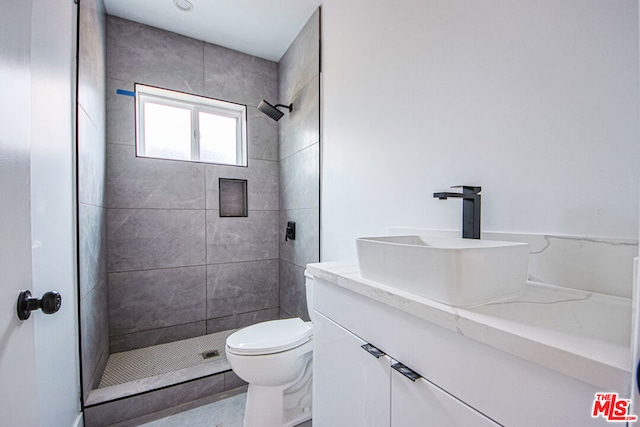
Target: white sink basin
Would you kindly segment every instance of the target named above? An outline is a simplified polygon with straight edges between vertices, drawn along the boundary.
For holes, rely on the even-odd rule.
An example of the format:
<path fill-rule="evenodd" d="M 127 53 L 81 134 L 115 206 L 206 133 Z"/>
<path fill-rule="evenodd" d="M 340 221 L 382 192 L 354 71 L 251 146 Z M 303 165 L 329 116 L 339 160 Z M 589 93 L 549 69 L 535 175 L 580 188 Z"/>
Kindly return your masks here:
<path fill-rule="evenodd" d="M 385 237 L 357 238 L 356 242 L 360 273 L 363 278 L 371 280 L 454 306 L 465 307 L 497 301 L 518 295 L 524 291 L 527 277 L 529 251 L 526 243 L 454 238 L 415 236 L 391 236 Z"/>

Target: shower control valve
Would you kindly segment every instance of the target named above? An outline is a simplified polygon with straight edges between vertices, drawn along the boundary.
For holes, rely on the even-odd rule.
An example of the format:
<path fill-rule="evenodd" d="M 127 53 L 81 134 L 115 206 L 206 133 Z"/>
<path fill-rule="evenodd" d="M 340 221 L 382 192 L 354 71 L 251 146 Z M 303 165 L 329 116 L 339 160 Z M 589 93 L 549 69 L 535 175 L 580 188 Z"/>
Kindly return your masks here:
<path fill-rule="evenodd" d="M 296 223 L 292 221 L 288 221 L 290 222 L 287 222 L 287 225 L 285 233 L 285 241 L 291 240 L 295 240 L 296 236 Z"/>

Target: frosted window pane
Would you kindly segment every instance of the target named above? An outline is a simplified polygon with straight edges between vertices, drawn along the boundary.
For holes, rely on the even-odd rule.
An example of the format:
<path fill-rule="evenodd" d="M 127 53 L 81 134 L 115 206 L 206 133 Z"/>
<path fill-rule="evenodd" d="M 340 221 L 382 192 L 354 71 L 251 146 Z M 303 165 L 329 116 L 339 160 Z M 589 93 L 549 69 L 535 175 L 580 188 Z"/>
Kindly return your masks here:
<path fill-rule="evenodd" d="M 237 164 L 237 150 L 236 135 L 237 119 L 204 112 L 199 112 L 200 150 L 200 160 L 206 162 L 233 164 Z"/>
<path fill-rule="evenodd" d="M 144 136 L 145 140 L 144 155 L 148 157 L 153 157 L 180 160 L 191 160 L 191 111 L 187 109 L 159 104 L 146 102 L 144 106 Z"/>

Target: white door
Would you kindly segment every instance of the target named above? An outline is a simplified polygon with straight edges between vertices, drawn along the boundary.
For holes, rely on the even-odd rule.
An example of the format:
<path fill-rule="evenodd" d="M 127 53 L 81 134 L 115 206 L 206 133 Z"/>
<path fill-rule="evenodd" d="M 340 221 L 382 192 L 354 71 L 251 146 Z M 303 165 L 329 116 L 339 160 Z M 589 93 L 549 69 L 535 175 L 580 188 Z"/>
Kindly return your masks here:
<path fill-rule="evenodd" d="M 73 105 L 75 5 L 69 0 L 23 0 L 16 2 L 3 2 L 0 8 L 0 415 L 0 424 L 10 426 L 71 426 L 80 422 L 78 367 L 77 321 L 75 305 L 75 275 L 73 184 L 73 113 L 69 106 Z M 52 288 L 63 294 L 63 306 L 57 314 L 48 316 L 36 311 L 27 321 L 20 321 L 16 314 L 17 297 L 21 290 L 29 290 L 38 297 Z"/>
<path fill-rule="evenodd" d="M 71 426 L 77 423 L 81 412 L 80 399 L 77 291 L 75 180 L 75 125 L 76 49 L 77 7 L 72 0 L 32 0 L 31 65 L 31 188 L 32 292 L 38 298 L 51 289 L 60 292 L 64 302 L 57 314 L 45 315 L 39 311 L 32 314 L 30 321 L 34 322 L 38 397 L 38 408 L 41 415 L 40 426 Z"/>
<path fill-rule="evenodd" d="M 390 405 L 390 386 L 389 381 L 390 359 L 386 356 L 375 357 L 360 347 L 367 343 L 316 311 L 314 322 L 314 390 L 313 424 L 320 426 L 388 427 L 390 423 L 389 413 Z"/>
<path fill-rule="evenodd" d="M 20 322 L 16 315 L 16 302 L 20 290 L 31 288 L 30 178 L 29 142 L 30 138 L 30 62 L 31 0 L 13 2 L 3 2 L 0 17 L 0 132 L 0 409 L 3 424 L 33 426 L 38 425 L 38 412 L 31 409 L 37 404 L 34 328 L 33 322 Z"/>

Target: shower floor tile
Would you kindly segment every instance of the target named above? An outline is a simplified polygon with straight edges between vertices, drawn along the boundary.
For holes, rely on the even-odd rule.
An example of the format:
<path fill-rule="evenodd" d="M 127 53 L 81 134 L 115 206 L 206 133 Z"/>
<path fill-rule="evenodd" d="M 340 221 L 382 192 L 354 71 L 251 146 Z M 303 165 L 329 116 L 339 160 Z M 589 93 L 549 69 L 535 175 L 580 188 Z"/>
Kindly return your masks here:
<path fill-rule="evenodd" d="M 224 350 L 226 338 L 237 330 L 234 329 L 179 341 L 142 348 L 110 355 L 98 389 L 91 391 L 86 405 L 91 405 L 139 393 L 230 370 L 231 368 L 226 358 Z M 204 358 L 203 354 L 216 350 L 220 352 L 218 356 Z"/>

